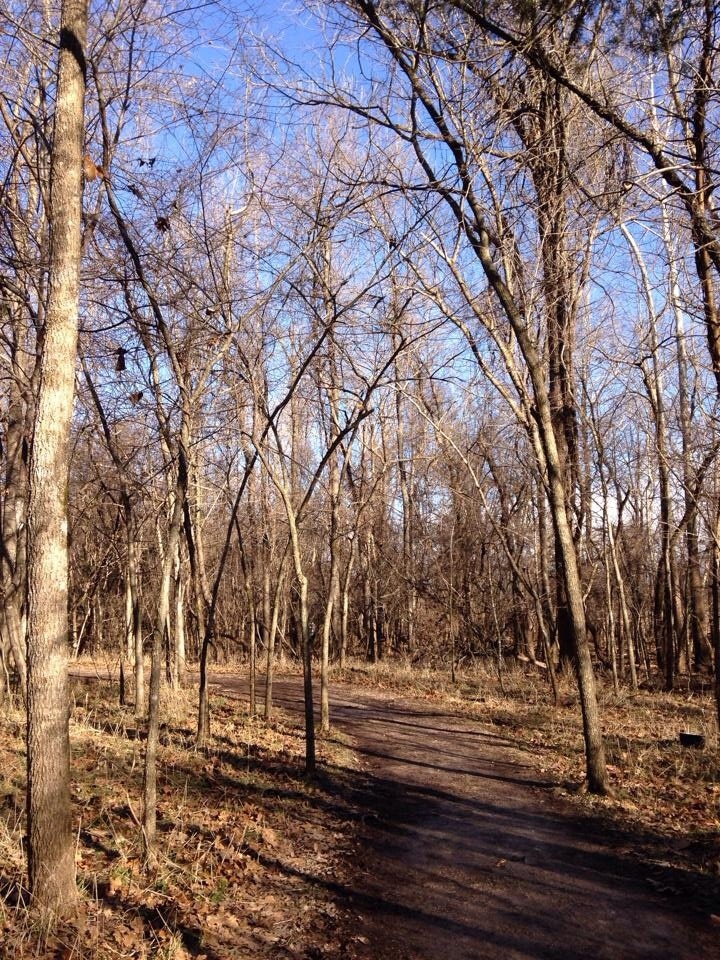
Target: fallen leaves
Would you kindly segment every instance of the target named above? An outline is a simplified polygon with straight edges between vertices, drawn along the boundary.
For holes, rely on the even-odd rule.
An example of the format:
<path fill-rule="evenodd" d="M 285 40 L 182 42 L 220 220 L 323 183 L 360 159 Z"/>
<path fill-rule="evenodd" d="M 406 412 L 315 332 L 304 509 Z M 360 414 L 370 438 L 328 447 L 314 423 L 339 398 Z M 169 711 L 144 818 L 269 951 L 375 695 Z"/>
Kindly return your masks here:
<path fill-rule="evenodd" d="M 136 737 L 129 734 L 127 714 L 114 703 L 115 692 L 108 684 L 83 688 L 82 703 L 70 727 L 73 744 L 73 785 L 78 816 L 82 816 L 77 853 L 87 915 L 79 925 L 66 925 L 51 936 L 35 928 L 27 911 L 6 906 L 0 914 L 1 957 L 5 960 L 64 957 L 79 960 L 208 960 L 307 958 L 308 943 L 330 942 L 342 918 L 322 887 L 315 884 L 343 844 L 349 843 L 341 809 L 331 816 L 323 811 L 323 795 L 302 778 L 302 740 L 299 730 L 280 715 L 271 728 L 247 719 L 241 706 L 231 701 L 214 705 L 214 743 L 205 751 L 192 751 L 195 699 L 191 694 L 165 703 L 169 734 L 159 756 L 158 865 L 151 877 L 143 873 L 140 831 L 130 809 L 141 810 L 142 755 Z M 7 875 L 23 875 L 23 812 L 20 806 L 0 835 L 0 869 Z M 5 764 L 2 783 L 21 783 L 24 771 L 20 725 L 0 716 L 0 748 L 7 757 L 16 756 L 15 767 Z"/>

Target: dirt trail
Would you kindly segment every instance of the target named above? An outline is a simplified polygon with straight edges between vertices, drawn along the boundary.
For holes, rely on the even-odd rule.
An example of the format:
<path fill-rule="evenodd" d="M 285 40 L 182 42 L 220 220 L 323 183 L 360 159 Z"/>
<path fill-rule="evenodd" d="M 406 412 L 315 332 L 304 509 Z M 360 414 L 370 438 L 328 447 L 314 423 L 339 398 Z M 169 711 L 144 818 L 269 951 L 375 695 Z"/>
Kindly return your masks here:
<path fill-rule="evenodd" d="M 332 723 L 351 735 L 365 767 L 352 788 L 354 805 L 360 810 L 360 841 L 350 884 L 338 885 L 338 901 L 357 918 L 359 939 L 345 956 L 381 960 L 466 960 L 536 958 L 599 960 L 693 960 L 720 957 L 720 927 L 709 920 L 709 913 L 720 911 L 702 897 L 702 877 L 689 878 L 639 856 L 636 841 L 612 837 L 552 794 L 549 783 L 537 781 L 531 755 L 491 729 L 426 703 L 348 687 L 337 687 L 332 700 Z M 275 685 L 276 702 L 293 711 L 301 708 L 300 682 L 285 680 Z M 245 682 L 216 676 L 215 688 L 244 693 Z M 701 895 L 698 911 L 687 906 L 689 888 Z"/>

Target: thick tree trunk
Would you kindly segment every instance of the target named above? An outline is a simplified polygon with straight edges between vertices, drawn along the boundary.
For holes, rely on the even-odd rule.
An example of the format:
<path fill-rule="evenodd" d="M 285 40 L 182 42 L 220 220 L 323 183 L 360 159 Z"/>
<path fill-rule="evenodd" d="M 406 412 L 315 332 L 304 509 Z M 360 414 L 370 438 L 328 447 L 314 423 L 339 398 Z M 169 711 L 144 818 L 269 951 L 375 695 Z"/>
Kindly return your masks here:
<path fill-rule="evenodd" d="M 68 529 L 67 496 L 69 465 L 69 434 L 73 400 L 77 340 L 81 235 L 83 124 L 87 6 L 85 0 L 63 0 L 61 11 L 59 69 L 52 154 L 50 212 L 51 234 L 48 305 L 41 351 L 40 383 L 34 427 L 29 476 L 28 537 L 28 718 L 27 733 L 29 880 L 34 904 L 60 913 L 71 908 L 77 899 L 70 791 L 69 698 L 67 668 L 68 644 Z"/>
<path fill-rule="evenodd" d="M 582 711 L 588 788 L 593 792 L 604 794 L 609 791 L 595 681 L 587 635 L 582 590 L 572 534 L 565 513 L 563 485 L 559 475 L 551 476 L 552 511 L 563 563 L 563 572 L 567 591 L 568 605 L 573 631 L 575 661 Z M 562 509 L 560 502 L 561 496 L 563 500 Z"/>
<path fill-rule="evenodd" d="M 566 249 L 567 223 L 564 190 L 564 171 L 557 166 L 565 161 L 556 141 L 563 136 L 563 118 L 554 110 L 555 98 L 549 89 L 540 97 L 539 122 L 541 128 L 539 146 L 529 154 L 538 200 L 538 222 L 541 233 L 541 254 L 548 335 L 548 397 L 566 501 L 566 512 L 569 518 L 573 513 L 579 474 L 577 433 L 577 412 L 574 398 L 573 363 L 574 318 L 571 305 L 574 300 L 569 262 L 570 258 Z M 556 625 L 561 663 L 570 664 L 574 656 L 573 628 L 565 579 L 562 574 L 563 549 L 556 530 L 555 545 L 556 583 Z M 573 533 L 576 544 L 579 538 Z"/>

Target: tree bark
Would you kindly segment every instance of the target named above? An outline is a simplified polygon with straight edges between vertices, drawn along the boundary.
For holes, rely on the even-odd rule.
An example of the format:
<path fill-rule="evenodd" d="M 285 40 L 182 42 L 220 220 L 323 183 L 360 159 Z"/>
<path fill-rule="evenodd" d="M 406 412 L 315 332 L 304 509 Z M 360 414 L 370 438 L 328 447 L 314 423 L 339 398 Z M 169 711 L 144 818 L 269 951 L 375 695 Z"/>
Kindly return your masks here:
<path fill-rule="evenodd" d="M 60 913 L 71 909 L 77 900 L 70 788 L 69 698 L 67 668 L 68 644 L 68 515 L 69 435 L 73 401 L 77 337 L 81 245 L 83 121 L 87 0 L 64 0 L 61 9 L 59 67 L 52 155 L 50 210 L 51 236 L 48 305 L 41 349 L 40 385 L 35 418 L 29 477 L 28 542 L 28 716 L 27 733 L 29 880 L 34 904 Z"/>
<path fill-rule="evenodd" d="M 284 558 L 278 571 L 272 606 L 271 620 L 268 633 L 266 651 L 265 693 L 264 700 L 264 718 L 266 722 L 270 721 L 272 713 L 272 693 L 275 647 L 275 640 L 278 630 L 278 625 L 281 603 L 283 598 Z"/>
<path fill-rule="evenodd" d="M 140 720 L 145 714 L 146 701 L 145 676 L 140 589 L 138 530 L 129 501 L 126 505 L 127 545 L 126 572 L 130 619 L 128 637 L 128 645 L 132 644 L 134 665 L 135 705 L 134 709 L 135 715 Z"/>
<path fill-rule="evenodd" d="M 180 687 L 185 686 L 186 673 L 185 589 L 182 572 L 179 545 L 175 561 L 175 645 L 174 649 L 175 657 L 175 674 Z"/>
<path fill-rule="evenodd" d="M 163 648 L 166 638 L 170 609 L 170 590 L 174 565 L 181 533 L 184 507 L 187 494 L 187 463 L 181 451 L 178 462 L 171 517 L 162 565 L 158 603 L 152 641 L 147 733 L 143 780 L 143 840 L 146 865 L 152 865 L 155 857 L 155 845 L 157 802 L 157 752 L 159 737 L 160 696 Z"/>
<path fill-rule="evenodd" d="M 714 675 L 714 687 L 717 723 L 720 729 L 720 538 L 720 500 L 718 500 L 713 526 L 711 583 L 712 593 L 712 631 L 715 662 Z"/>
<path fill-rule="evenodd" d="M 312 657 L 308 602 L 308 580 L 303 568 L 302 555 L 298 524 L 299 510 L 293 505 L 290 491 L 288 487 L 271 468 L 269 462 L 255 441 L 257 454 L 276 488 L 283 502 L 288 523 L 290 547 L 297 586 L 299 605 L 297 617 L 297 629 L 303 668 L 305 739 L 305 772 L 312 777 L 316 770 L 316 753 L 312 673 Z M 319 477 L 319 472 L 314 475 Z"/>
<path fill-rule="evenodd" d="M 23 376 L 21 355 L 23 351 L 19 344 L 13 343 L 12 362 L 14 375 L 9 387 L 10 395 L 7 414 L 5 488 L 2 504 L 2 536 L 3 540 L 2 563 L 5 594 L 2 614 L 8 643 L 20 682 L 23 698 L 26 698 L 26 664 L 24 611 L 25 591 L 27 571 L 24 526 L 27 502 L 27 473 L 23 452 L 26 422 L 25 406 L 19 381 Z"/>
<path fill-rule="evenodd" d="M 688 626 L 692 649 L 692 662 L 688 664 L 689 671 L 694 664 L 696 669 L 710 668 L 712 661 L 712 651 L 709 635 L 709 617 L 701 564 L 697 523 L 697 504 L 693 486 L 692 445 L 692 415 L 688 386 L 688 367 L 684 318 L 680 302 L 676 266 L 673 256 L 672 237 L 665 206 L 661 206 L 663 239 L 668 258 L 668 273 L 669 296 L 675 320 L 676 359 L 677 363 L 679 416 L 682 444 L 682 458 L 685 510 L 687 516 L 686 541 L 688 568 Z M 711 298 L 708 302 L 708 291 L 704 291 L 706 319 L 709 311 L 714 324 L 716 320 L 714 302 L 710 289 Z"/>
<path fill-rule="evenodd" d="M 350 586 L 356 554 L 357 535 L 355 531 L 350 539 L 348 558 L 342 581 L 341 602 L 340 635 L 339 664 L 341 668 L 345 666 L 348 649 L 349 610 L 350 602 Z"/>

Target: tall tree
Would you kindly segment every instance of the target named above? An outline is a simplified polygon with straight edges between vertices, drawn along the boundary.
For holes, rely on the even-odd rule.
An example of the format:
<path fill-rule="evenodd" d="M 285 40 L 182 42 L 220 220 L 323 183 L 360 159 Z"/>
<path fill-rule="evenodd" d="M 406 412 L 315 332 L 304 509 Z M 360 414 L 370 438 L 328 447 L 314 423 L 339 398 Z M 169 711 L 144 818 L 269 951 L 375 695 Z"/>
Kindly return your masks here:
<path fill-rule="evenodd" d="M 67 668 L 68 638 L 68 508 L 69 438 L 73 399 L 78 321 L 79 275 L 81 252 L 82 178 L 87 0 L 63 0 L 61 10 L 58 76 L 53 144 L 51 158 L 49 295 L 41 348 L 40 383 L 35 416 L 29 475 L 28 544 L 28 714 L 27 736 L 29 876 L 33 899 L 39 906 L 60 911 L 71 907 L 77 898 L 69 780 L 69 706 Z"/>
<path fill-rule="evenodd" d="M 349 0 L 343 3 L 354 29 L 373 39 L 393 65 L 382 106 L 374 95 L 367 103 L 346 88 L 332 91 L 335 102 L 367 118 L 370 124 L 390 128 L 400 141 L 409 141 L 415 160 L 414 174 L 424 179 L 430 204 L 439 197 L 454 226 L 436 222 L 436 243 L 445 249 L 446 264 L 480 325 L 492 336 L 494 344 L 514 366 L 514 350 L 521 359 L 526 422 L 533 435 L 555 533 L 556 563 L 567 607 L 567 631 L 571 644 L 582 710 L 589 789 L 599 793 L 607 792 L 608 782 L 594 676 L 589 645 L 579 562 L 568 490 L 566 450 L 575 408 L 562 409 L 568 403 L 569 373 L 560 370 L 560 356 L 571 348 L 568 339 L 569 318 L 557 315 L 568 307 L 557 303 L 566 291 L 568 264 L 547 219 L 564 206 L 562 192 L 564 177 L 560 176 L 560 196 L 552 178 L 558 179 L 557 165 L 531 171 L 542 184 L 535 211 L 543 264 L 549 350 L 558 356 L 557 369 L 548 382 L 543 346 L 532 321 L 533 303 L 515 269 L 527 238 L 512 229 L 502 210 L 492 217 L 493 184 L 489 184 L 484 150 L 492 150 L 496 138 L 507 136 L 506 130 L 492 132 L 505 111 L 493 110 L 484 126 L 475 117 L 481 93 L 487 91 L 487 79 L 505 67 L 491 58 L 471 19 L 452 18 L 450 9 L 425 3 L 392 8 L 371 0 Z M 503 323 L 502 334 L 488 302 L 481 310 L 478 286 L 481 276 Z M 551 149 L 562 158 L 562 152 L 554 138 L 540 137 L 534 149 Z M 460 237 L 470 262 L 455 256 L 456 237 Z M 545 119 L 551 128 L 559 117 L 551 109 Z"/>

